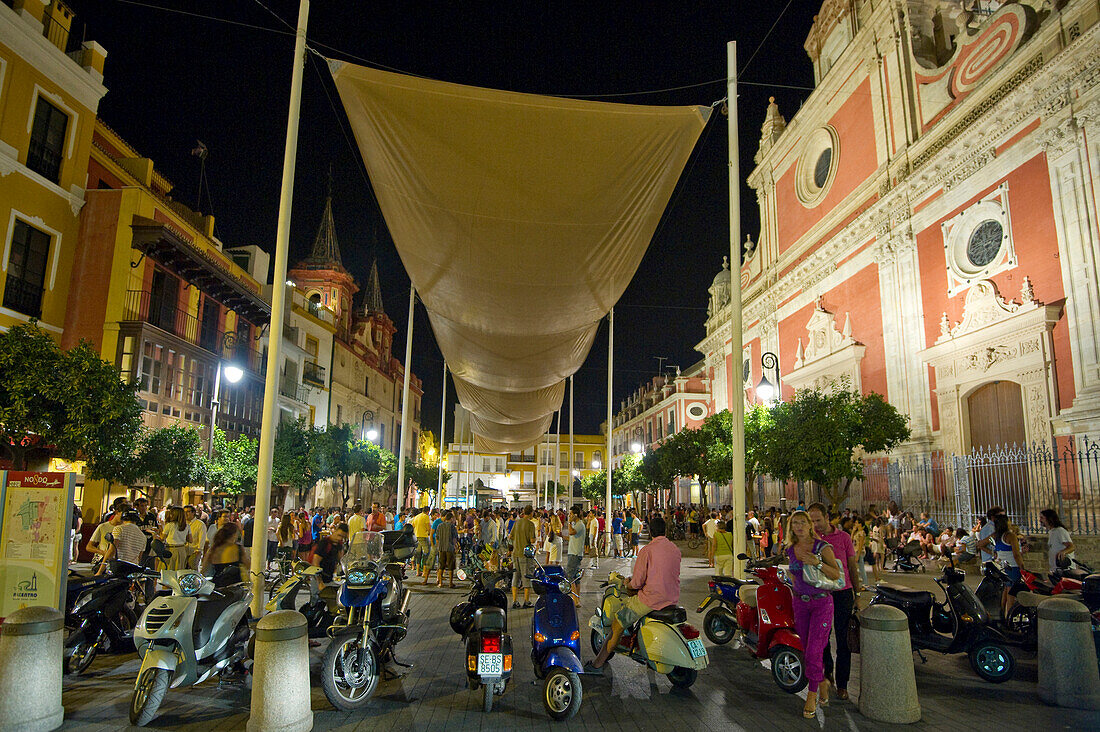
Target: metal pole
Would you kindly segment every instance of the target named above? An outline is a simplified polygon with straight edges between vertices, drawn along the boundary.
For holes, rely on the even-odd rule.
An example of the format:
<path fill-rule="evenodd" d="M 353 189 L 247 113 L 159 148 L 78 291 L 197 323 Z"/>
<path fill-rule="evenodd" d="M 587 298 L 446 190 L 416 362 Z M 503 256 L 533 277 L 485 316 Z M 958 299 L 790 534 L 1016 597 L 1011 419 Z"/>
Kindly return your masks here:
<path fill-rule="evenodd" d="M 558 501 L 558 488 L 561 476 L 560 461 L 561 433 L 561 408 L 557 412 L 557 440 L 554 458 L 555 468 L 554 486 L 555 506 Z"/>
<path fill-rule="evenodd" d="M 209 433 L 208 456 L 208 460 L 212 460 L 214 437 L 214 431 L 216 427 L 216 421 L 220 404 L 220 390 L 222 370 L 220 357 L 217 366 L 213 397 L 211 404 L 211 424 Z M 207 487 L 209 490 L 209 482 L 207 482 Z"/>
<path fill-rule="evenodd" d="M 444 470 L 443 463 L 445 439 L 444 435 L 445 431 L 446 392 L 447 368 L 446 362 L 444 360 L 443 369 L 442 392 L 441 421 L 440 426 L 438 475 L 437 494 L 437 498 L 436 502 L 439 507 L 443 505 L 442 493 L 443 489 L 443 481 L 442 477 Z"/>
<path fill-rule="evenodd" d="M 279 420 L 278 395 L 278 383 L 281 358 L 282 332 L 286 301 L 286 278 L 303 75 L 309 0 L 300 0 L 293 61 L 287 132 L 283 163 L 273 280 L 271 317 L 269 329 L 269 351 L 264 392 L 262 426 L 259 446 L 253 543 L 251 554 L 252 617 L 258 619 L 263 615 L 264 569 L 266 565 L 267 543 L 266 537 L 272 478 L 274 439 Z"/>
<path fill-rule="evenodd" d="M 402 423 L 400 438 L 397 483 L 398 488 L 395 515 L 399 515 L 402 510 L 406 488 L 405 479 L 406 443 L 408 438 L 409 424 L 408 418 L 412 347 L 415 299 L 416 299 L 415 287 L 410 284 L 410 298 L 408 314 L 407 339 L 405 352 L 403 394 L 403 400 L 401 414 Z"/>
<path fill-rule="evenodd" d="M 729 209 L 731 280 L 730 299 L 731 347 L 732 359 L 727 378 L 733 379 L 733 371 L 740 372 L 740 353 L 742 348 L 743 334 L 740 268 L 740 183 L 737 102 L 737 60 L 736 41 L 727 44 L 727 101 L 729 132 L 728 150 L 729 172 Z M 742 525 L 746 518 L 745 497 L 744 407 L 743 390 L 735 387 L 731 406 L 732 424 L 732 463 L 733 491 L 732 502 L 735 520 L 734 541 L 734 556 L 746 552 L 746 539 Z M 744 578 L 744 566 L 739 561 L 734 563 L 735 578 Z"/>
<path fill-rule="evenodd" d="M 568 464 L 569 468 L 567 476 L 570 480 L 569 488 L 570 504 L 573 500 L 573 485 L 574 481 L 573 476 L 573 470 L 576 469 L 575 462 L 574 439 L 574 396 L 573 375 L 570 375 L 569 380 L 570 403 L 569 414 L 570 418 L 569 435 L 570 446 Z"/>
<path fill-rule="evenodd" d="M 605 456 L 603 462 L 606 472 L 606 500 L 604 509 L 605 527 L 605 547 L 610 547 L 612 543 L 612 524 L 611 520 L 612 512 L 612 468 L 611 461 L 612 439 L 612 415 L 613 357 L 614 329 L 614 310 L 612 306 L 608 315 L 609 332 L 608 337 L 607 411 Z"/>

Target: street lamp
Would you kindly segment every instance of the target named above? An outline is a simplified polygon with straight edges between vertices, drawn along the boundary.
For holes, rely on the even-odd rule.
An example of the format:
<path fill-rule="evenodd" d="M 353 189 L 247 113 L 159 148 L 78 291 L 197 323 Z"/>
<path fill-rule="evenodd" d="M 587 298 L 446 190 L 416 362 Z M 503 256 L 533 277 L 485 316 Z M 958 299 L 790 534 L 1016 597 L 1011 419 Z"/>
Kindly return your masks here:
<path fill-rule="evenodd" d="M 245 372 L 240 367 L 232 364 L 223 364 L 219 359 L 215 382 L 213 397 L 211 404 L 211 421 L 209 433 L 208 459 L 212 460 L 214 433 L 220 405 L 220 392 L 222 375 L 232 384 L 237 384 L 242 378 Z"/>
<path fill-rule="evenodd" d="M 601 468 L 601 462 L 598 460 L 593 460 L 592 463 L 592 468 L 595 470 L 600 470 Z"/>
<path fill-rule="evenodd" d="M 363 424 L 363 429 L 362 434 L 364 438 L 372 442 L 377 438 L 378 434 L 373 425 L 375 415 L 373 411 L 369 410 L 364 412 L 362 420 Z"/>
<path fill-rule="evenodd" d="M 366 433 L 366 437 L 368 441 L 373 442 L 378 438 L 378 431 L 373 428 L 369 428 Z"/>
<path fill-rule="evenodd" d="M 642 452 L 642 446 L 639 442 L 635 442 L 631 445 L 631 449 L 633 453 L 638 454 Z"/>
<path fill-rule="evenodd" d="M 761 355 L 762 377 L 756 388 L 756 392 L 761 401 L 767 404 L 775 403 L 781 396 L 781 385 L 779 368 L 777 355 L 771 352 L 766 352 Z M 767 375 L 768 370 L 774 370 L 776 381 L 774 385 L 768 380 Z"/>

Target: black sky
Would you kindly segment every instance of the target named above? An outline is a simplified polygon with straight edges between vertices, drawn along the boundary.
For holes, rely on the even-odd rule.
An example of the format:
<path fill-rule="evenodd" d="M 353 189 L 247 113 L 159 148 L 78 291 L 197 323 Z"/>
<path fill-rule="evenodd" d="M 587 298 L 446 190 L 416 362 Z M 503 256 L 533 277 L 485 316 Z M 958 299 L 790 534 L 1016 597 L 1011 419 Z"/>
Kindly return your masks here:
<path fill-rule="evenodd" d="M 802 46 L 820 2 L 813 0 L 734 0 L 691 3 L 581 2 L 445 3 L 379 0 L 371 2 L 312 0 L 309 42 L 327 56 L 465 84 L 555 95 L 613 95 L 719 81 L 690 89 L 632 96 L 599 96 L 609 101 L 654 104 L 709 104 L 725 96 L 726 41 L 737 40 L 742 77 L 739 91 L 742 180 L 751 172 L 768 96 L 774 95 L 788 120 L 809 95 L 813 70 Z M 273 252 L 288 102 L 296 0 L 67 0 L 79 17 L 73 33 L 99 42 L 109 52 L 100 116 L 175 183 L 174 197 L 195 207 L 199 193 L 199 160 L 189 155 L 197 139 L 209 148 L 201 210 L 216 214 L 218 236 L 228 247 L 255 243 Z M 702 358 L 692 347 L 702 339 L 708 287 L 728 249 L 727 119 L 713 115 L 633 282 L 616 307 L 615 405 L 658 371 L 657 355 L 685 368 Z M 291 262 L 306 255 L 320 218 L 330 165 L 333 171 L 333 213 L 346 266 L 364 283 L 373 257 L 378 260 L 386 309 L 399 329 L 397 352 L 402 357 L 409 281 L 378 210 L 328 71 L 315 56 L 306 65 L 292 224 Z M 606 412 L 606 320 L 587 360 L 576 376 L 576 432 L 595 433 Z M 442 360 L 421 305 L 417 309 L 412 370 L 425 381 L 422 427 L 438 432 Z M 759 228 L 756 195 L 742 183 L 742 229 L 756 239 Z"/>

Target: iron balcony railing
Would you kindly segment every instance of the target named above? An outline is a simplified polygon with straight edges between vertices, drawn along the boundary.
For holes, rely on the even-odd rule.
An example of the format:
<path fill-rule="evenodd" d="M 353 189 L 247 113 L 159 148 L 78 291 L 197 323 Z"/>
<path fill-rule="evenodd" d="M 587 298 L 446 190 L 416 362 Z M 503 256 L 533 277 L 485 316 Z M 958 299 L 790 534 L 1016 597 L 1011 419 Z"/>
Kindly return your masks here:
<path fill-rule="evenodd" d="M 536 456 L 517 454 L 509 454 L 508 458 L 509 462 L 524 463 L 532 463 L 532 464 L 536 462 Z"/>
<path fill-rule="evenodd" d="M 309 391 L 306 387 L 300 385 L 294 382 L 284 380 L 280 382 L 279 389 L 280 394 L 283 396 L 303 404 L 307 404 Z"/>
<path fill-rule="evenodd" d="M 321 387 L 326 386 L 326 368 L 312 362 L 305 362 L 303 370 L 302 379 L 303 383 L 309 384 Z"/>
<path fill-rule="evenodd" d="M 252 348 L 250 342 L 231 331 L 227 332 L 202 327 L 202 322 L 196 317 L 170 303 L 152 300 L 150 291 L 132 290 L 127 292 L 122 322 L 139 322 L 148 324 L 262 376 L 267 361 L 260 352 Z"/>

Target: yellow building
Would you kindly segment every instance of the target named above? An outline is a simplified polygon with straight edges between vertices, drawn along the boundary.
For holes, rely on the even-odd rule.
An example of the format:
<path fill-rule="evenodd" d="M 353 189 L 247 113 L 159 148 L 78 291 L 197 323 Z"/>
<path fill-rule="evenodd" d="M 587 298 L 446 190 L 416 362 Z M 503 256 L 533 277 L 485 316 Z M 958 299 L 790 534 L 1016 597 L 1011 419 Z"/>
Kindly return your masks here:
<path fill-rule="evenodd" d="M 79 215 L 86 198 L 88 163 L 97 108 L 107 90 L 102 82 L 106 51 L 95 42 L 84 42 L 73 50 L 69 37 L 73 13 L 59 0 L 3 0 L 0 4 L 0 233 L 3 243 L 0 284 L 0 328 L 4 329 L 36 317 L 41 327 L 60 339 L 69 302 L 71 268 L 77 248 Z"/>
<path fill-rule="evenodd" d="M 178 423 L 195 426 L 207 440 L 215 401 L 219 401 L 217 425 L 231 436 L 260 434 L 265 363 L 258 345 L 261 328 L 270 321 L 270 308 L 263 295 L 263 286 L 242 267 L 249 259 L 229 250 L 214 236 L 214 218 L 197 213 L 171 198 L 172 183 L 107 125 L 97 120 L 88 171 L 87 200 L 81 213 L 78 242 L 72 264 L 71 289 L 81 294 L 79 304 L 68 308 L 61 345 L 69 348 L 83 338 L 91 342 L 106 360 L 117 364 L 125 379 L 137 378 L 145 422 L 152 428 Z M 219 366 L 230 363 L 241 368 L 245 376 L 235 385 L 222 378 L 219 393 L 215 395 Z M 89 482 L 84 495 L 84 506 L 97 513 L 109 496 Z"/>

